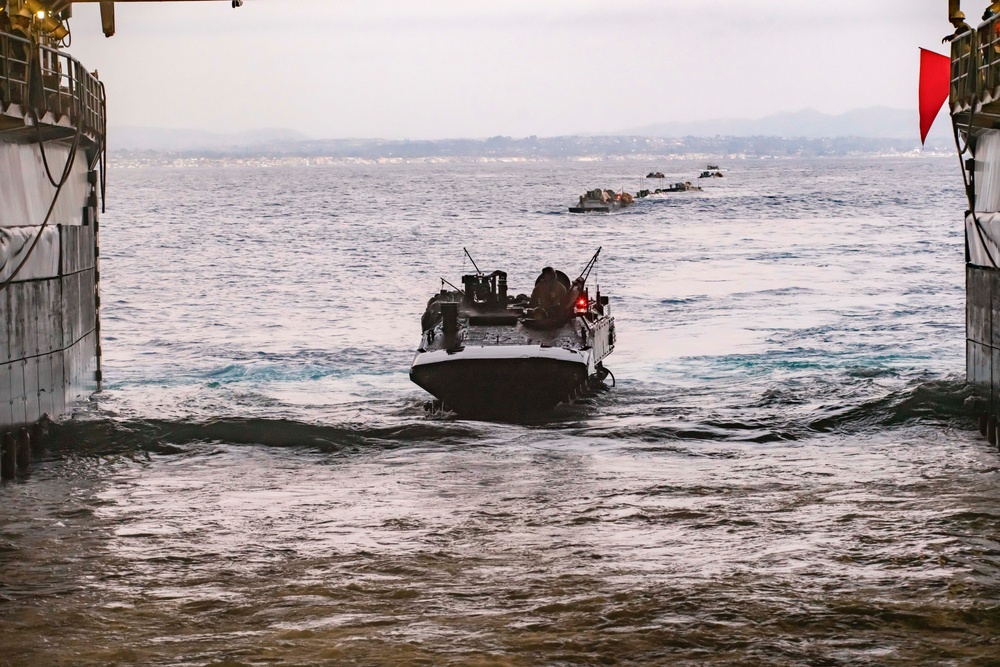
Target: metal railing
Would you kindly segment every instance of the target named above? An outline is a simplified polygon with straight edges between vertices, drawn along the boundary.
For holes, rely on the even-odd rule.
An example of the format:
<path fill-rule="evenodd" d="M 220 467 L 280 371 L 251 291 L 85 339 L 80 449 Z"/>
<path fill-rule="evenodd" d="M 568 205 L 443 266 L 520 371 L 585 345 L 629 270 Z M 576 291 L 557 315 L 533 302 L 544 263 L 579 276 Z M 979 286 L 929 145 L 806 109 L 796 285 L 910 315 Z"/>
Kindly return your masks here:
<path fill-rule="evenodd" d="M 68 117 L 72 125 L 102 138 L 106 132 L 105 95 L 102 83 L 82 66 L 77 60 L 58 50 L 33 44 L 30 40 L 6 33 L 0 33 L 0 112 L 13 103 L 30 110 L 38 119 L 48 113 L 53 113 L 57 121 Z"/>
<path fill-rule="evenodd" d="M 977 47 L 977 32 L 970 31 L 952 41 L 951 52 L 951 75 L 950 102 L 953 111 L 963 110 L 969 107 L 977 94 L 977 75 L 980 69 L 979 49 Z"/>
<path fill-rule="evenodd" d="M 979 27 L 976 32 L 979 56 L 979 75 L 978 79 L 980 86 L 977 92 L 977 98 L 980 103 L 986 103 L 993 100 L 994 92 L 1000 84 L 1000 41 L 998 31 L 1000 25 L 994 17 Z"/>
<path fill-rule="evenodd" d="M 5 107 L 11 103 L 22 104 L 28 97 L 28 75 L 31 43 L 26 39 L 0 32 L 0 107 Z"/>

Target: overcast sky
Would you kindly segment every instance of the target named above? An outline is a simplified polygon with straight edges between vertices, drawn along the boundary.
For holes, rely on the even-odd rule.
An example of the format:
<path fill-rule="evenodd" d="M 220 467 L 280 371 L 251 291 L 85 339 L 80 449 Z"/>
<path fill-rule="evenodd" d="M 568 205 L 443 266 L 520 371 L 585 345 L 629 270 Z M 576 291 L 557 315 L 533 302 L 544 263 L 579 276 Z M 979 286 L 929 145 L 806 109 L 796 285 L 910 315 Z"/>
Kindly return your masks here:
<path fill-rule="evenodd" d="M 950 31 L 945 0 L 339 0 L 248 0 L 236 11 L 226 2 L 118 4 L 116 37 L 104 39 L 96 5 L 75 5 L 71 53 L 91 69 L 98 69 L 108 88 L 110 124 L 234 131 L 270 127 L 292 128 L 315 138 L 370 137 L 423 139 L 453 137 L 553 135 L 618 131 L 653 123 L 727 117 L 751 118 L 809 107 L 833 114 L 873 105 L 916 108 L 918 46 L 946 52 L 939 40 Z M 977 21 L 988 2 L 964 0 L 963 10 Z"/>

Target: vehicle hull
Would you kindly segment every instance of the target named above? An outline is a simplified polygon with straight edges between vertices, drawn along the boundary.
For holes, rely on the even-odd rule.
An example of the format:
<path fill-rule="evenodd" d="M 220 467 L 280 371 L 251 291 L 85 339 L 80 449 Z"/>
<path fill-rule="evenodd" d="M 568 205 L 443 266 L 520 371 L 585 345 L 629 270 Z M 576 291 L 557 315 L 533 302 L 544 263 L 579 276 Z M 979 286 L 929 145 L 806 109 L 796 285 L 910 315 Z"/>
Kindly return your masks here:
<path fill-rule="evenodd" d="M 441 401 L 447 409 L 466 416 L 501 417 L 515 417 L 549 410 L 583 387 L 594 370 L 590 355 L 584 351 L 552 350 L 535 346 L 510 346 L 489 348 L 465 348 L 452 352 L 443 351 L 418 353 L 410 372 L 411 380 Z"/>

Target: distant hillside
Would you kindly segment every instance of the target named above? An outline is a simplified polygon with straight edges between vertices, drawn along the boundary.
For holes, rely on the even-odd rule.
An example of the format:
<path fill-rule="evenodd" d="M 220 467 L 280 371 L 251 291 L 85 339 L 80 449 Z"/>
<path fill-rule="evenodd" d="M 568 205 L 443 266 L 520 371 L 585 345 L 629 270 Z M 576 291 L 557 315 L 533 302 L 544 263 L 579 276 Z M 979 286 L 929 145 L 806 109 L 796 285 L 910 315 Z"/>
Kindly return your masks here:
<path fill-rule="evenodd" d="M 890 142 L 882 147 L 900 151 L 904 143 L 919 147 L 917 110 L 872 107 L 836 115 L 826 114 L 812 109 L 778 113 L 757 119 L 719 118 L 688 122 L 667 122 L 608 133 L 605 137 L 627 137 L 669 139 L 685 138 L 708 139 L 731 138 L 834 140 L 849 138 Z M 109 148 L 113 151 L 175 153 L 236 153 L 255 154 L 278 153 L 310 153 L 322 148 L 339 154 L 353 149 L 368 153 L 372 148 L 405 147 L 404 152 L 423 149 L 434 155 L 458 147 L 464 152 L 472 145 L 481 145 L 489 152 L 501 144 L 518 143 L 509 137 L 495 137 L 491 139 L 452 139 L 432 141 L 401 141 L 378 139 L 314 139 L 294 130 L 269 128 L 230 134 L 200 130 L 139 127 L 112 127 L 109 133 Z M 928 146 L 950 146 L 952 134 L 947 114 L 943 109 L 928 138 Z M 839 141 L 837 146 L 824 145 L 817 150 L 838 152 L 859 150 L 857 143 Z M 542 141 L 552 146 L 552 142 L 576 144 L 572 137 L 551 137 Z M 755 151 L 771 152 L 772 146 L 766 142 L 756 142 Z M 879 150 L 869 141 L 862 150 Z M 524 141 L 529 145 L 540 140 L 532 138 Z M 782 145 L 775 152 L 782 152 L 789 147 Z M 591 134 L 590 140 L 602 136 Z M 518 146 L 518 155 L 525 146 Z"/>
<path fill-rule="evenodd" d="M 718 118 L 689 122 L 669 122 L 633 128 L 614 133 L 618 135 L 664 137 L 711 137 L 715 136 L 746 137 L 826 138 L 847 137 L 860 137 L 874 139 L 913 139 L 918 136 L 918 114 L 916 109 L 909 110 L 884 107 L 870 107 L 837 115 L 827 114 L 811 109 L 794 112 L 783 112 L 756 119 Z M 952 135 L 946 113 L 943 109 L 931 132 L 933 139 L 946 139 Z"/>
<path fill-rule="evenodd" d="M 193 129 L 156 128 L 124 126 L 110 129 L 108 141 L 110 150 L 169 152 L 223 151 L 249 149 L 269 149 L 281 144 L 308 140 L 307 136 L 294 130 L 269 128 L 229 134 L 217 133 Z"/>
<path fill-rule="evenodd" d="M 196 130 L 132 127 L 111 128 L 108 147 L 114 152 L 132 154 L 148 153 L 214 157 L 253 156 L 283 156 L 373 159 L 390 158 L 490 158 L 509 157 L 546 159 L 648 155 L 835 156 L 909 152 L 920 148 L 917 111 L 875 107 L 836 115 L 826 114 L 813 110 L 779 113 L 755 120 L 724 118 L 692 122 L 673 122 L 639 127 L 605 135 L 513 138 L 502 136 L 480 139 L 407 140 L 365 139 L 313 139 L 290 129 L 265 129 L 227 134 Z M 933 151 L 954 150 L 949 120 L 944 111 L 929 135 L 926 148 Z"/>
<path fill-rule="evenodd" d="M 631 136 L 519 138 L 497 136 L 487 139 L 461 139 L 426 141 L 399 141 L 372 139 L 295 141 L 275 143 L 268 146 L 248 146 L 209 150 L 169 151 L 140 151 L 112 150 L 116 158 L 156 159 L 159 155 L 168 161 L 179 158 L 229 159 L 270 158 L 370 160 L 449 159 L 471 160 L 484 159 L 519 159 L 536 160 L 649 158 L 695 156 L 707 158 L 828 157 L 869 156 L 914 153 L 919 150 L 919 139 L 870 139 L 855 137 L 824 139 L 766 137 L 695 137 L 673 138 Z M 951 153 L 955 148 L 946 141 L 928 141 L 927 150 Z"/>

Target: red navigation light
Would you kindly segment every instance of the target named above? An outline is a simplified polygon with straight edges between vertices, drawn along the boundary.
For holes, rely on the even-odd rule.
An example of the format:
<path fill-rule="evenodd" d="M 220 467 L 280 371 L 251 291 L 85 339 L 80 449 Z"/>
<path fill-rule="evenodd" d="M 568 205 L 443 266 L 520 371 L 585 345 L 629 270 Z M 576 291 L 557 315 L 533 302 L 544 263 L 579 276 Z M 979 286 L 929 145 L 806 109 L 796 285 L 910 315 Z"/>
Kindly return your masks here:
<path fill-rule="evenodd" d="M 585 313 L 587 309 L 588 303 L 588 299 L 586 296 L 582 296 L 577 299 L 576 304 L 576 313 Z"/>

